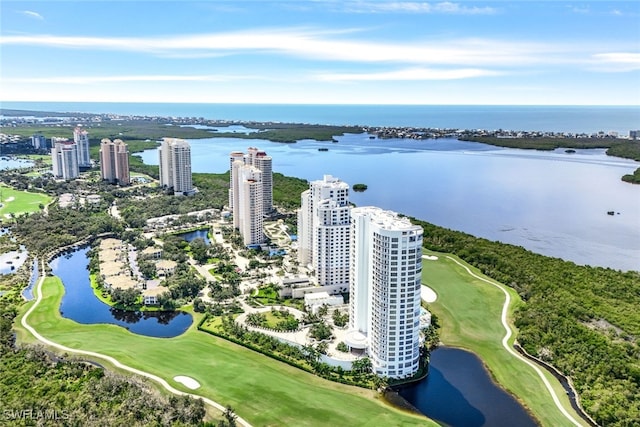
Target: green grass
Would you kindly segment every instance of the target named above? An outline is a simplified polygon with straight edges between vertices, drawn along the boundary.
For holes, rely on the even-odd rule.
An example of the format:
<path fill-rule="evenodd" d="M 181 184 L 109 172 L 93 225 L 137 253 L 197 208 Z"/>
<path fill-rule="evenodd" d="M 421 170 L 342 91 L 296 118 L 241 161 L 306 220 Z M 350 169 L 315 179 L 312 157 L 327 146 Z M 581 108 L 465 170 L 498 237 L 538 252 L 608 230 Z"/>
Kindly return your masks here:
<path fill-rule="evenodd" d="M 430 310 L 436 315 L 441 326 L 440 333 L 441 340 L 445 345 L 470 350 L 480 357 L 496 382 L 512 394 L 529 409 L 544 426 L 559 426 L 572 425 L 557 409 L 542 381 L 532 368 L 508 353 L 501 344 L 505 331 L 501 323 L 501 313 L 505 298 L 504 294 L 496 287 L 470 276 L 466 271 L 443 254 L 426 251 L 424 253 L 439 256 L 437 261 L 423 260 L 423 282 L 435 291 L 438 297 L 436 301 L 428 305 Z M 564 406 L 575 419 L 580 420 L 577 414 L 571 409 L 569 401 L 560 383 L 550 374 L 543 370 Z M 513 289 L 503 286 L 511 296 L 510 323 L 515 308 L 523 303 Z M 470 267 L 474 273 L 484 277 L 477 269 Z M 510 339 L 509 344 L 513 345 L 515 334 Z"/>
<path fill-rule="evenodd" d="M 0 207 L 0 220 L 5 221 L 8 219 L 6 215 L 14 214 L 19 215 L 25 213 L 32 213 L 40 210 L 40 204 L 45 205 L 51 201 L 50 197 L 44 194 L 28 192 L 14 189 L 0 184 L 1 199 L 2 207 Z"/>
<path fill-rule="evenodd" d="M 58 278 L 47 278 L 43 286 L 44 298 L 29 318 L 29 323 L 47 338 L 69 347 L 94 351 L 109 355 L 128 365 L 161 376 L 173 386 L 185 391 L 190 391 L 172 379 L 177 375 L 185 375 L 195 378 L 203 386 L 195 391 L 224 405 L 231 405 L 238 414 L 256 426 L 269 425 L 324 426 L 328 425 L 383 426 L 435 425 L 423 417 L 400 411 L 382 402 L 375 392 L 327 381 L 229 342 L 198 331 L 195 326 L 202 316 L 194 312 L 194 324 L 181 336 L 169 339 L 140 336 L 114 325 L 82 325 L 61 317 L 58 310 L 64 289 Z M 21 328 L 19 318 L 15 323 L 21 341 L 34 342 L 34 338 Z M 31 302 L 22 308 L 30 307 Z"/>

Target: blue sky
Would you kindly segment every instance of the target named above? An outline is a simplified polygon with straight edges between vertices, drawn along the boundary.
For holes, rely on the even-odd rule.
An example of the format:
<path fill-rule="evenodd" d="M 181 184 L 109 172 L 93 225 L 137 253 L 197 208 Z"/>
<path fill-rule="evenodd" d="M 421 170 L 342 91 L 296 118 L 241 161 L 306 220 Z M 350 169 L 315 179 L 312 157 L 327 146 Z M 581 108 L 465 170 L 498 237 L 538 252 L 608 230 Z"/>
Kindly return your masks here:
<path fill-rule="evenodd" d="M 0 101 L 195 102 L 366 104 L 488 104 L 561 105 L 640 105 L 640 1 L 487 1 L 430 2 L 410 1 L 143 1 L 0 1 Z"/>

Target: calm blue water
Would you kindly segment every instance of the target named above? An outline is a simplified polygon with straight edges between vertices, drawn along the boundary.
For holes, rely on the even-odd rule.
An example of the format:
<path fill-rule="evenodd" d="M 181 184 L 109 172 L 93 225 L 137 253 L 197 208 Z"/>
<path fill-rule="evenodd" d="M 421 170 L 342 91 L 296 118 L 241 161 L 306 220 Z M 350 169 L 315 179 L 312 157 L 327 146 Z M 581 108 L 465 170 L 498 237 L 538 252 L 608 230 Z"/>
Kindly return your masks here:
<path fill-rule="evenodd" d="M 83 324 L 90 324 L 105 323 L 119 325 L 134 333 L 147 336 L 168 338 L 178 336 L 185 332 L 192 323 L 193 318 L 190 314 L 178 311 L 174 312 L 136 312 L 113 309 L 96 298 L 90 285 L 87 254 L 88 248 L 84 247 L 69 254 L 59 256 L 52 260 L 50 264 L 54 275 L 61 279 L 66 290 L 61 302 L 60 311 L 63 316 Z"/>
<path fill-rule="evenodd" d="M 535 252 L 584 264 L 627 270 L 640 270 L 640 187 L 622 182 L 620 176 L 632 172 L 639 166 L 638 162 L 606 156 L 603 150 L 579 150 L 574 154 L 567 154 L 562 149 L 551 152 L 508 149 L 450 139 L 420 141 L 408 140 L 370 140 L 366 134 L 338 136 L 339 143 L 304 141 L 293 144 L 275 143 L 257 139 L 245 140 L 226 138 L 191 140 L 193 172 L 221 173 L 228 170 L 228 153 L 237 150 L 245 151 L 248 146 L 257 146 L 273 157 L 273 171 L 310 180 L 321 179 L 324 174 L 332 174 L 350 184 L 365 183 L 369 188 L 363 193 L 352 192 L 349 199 L 359 206 L 373 205 L 410 215 L 444 227 L 462 231 L 481 237 L 522 246 Z M 156 149 L 140 154 L 146 164 L 158 164 Z M 609 210 L 621 213 L 614 216 L 606 215 Z M 318 152 L 319 147 L 329 148 L 328 152 Z"/>
<path fill-rule="evenodd" d="M 514 427 L 535 427 L 536 423 L 515 399 L 493 383 L 488 373 L 484 368 L 480 359 L 473 354 L 459 349 L 441 347 L 432 352 L 429 368 L 429 375 L 425 380 L 399 390 L 400 395 L 425 414 L 437 421 L 455 427 L 507 426 Z"/>
<path fill-rule="evenodd" d="M 21 159 L 13 157 L 9 157 L 3 159 L 0 163 L 0 170 L 9 169 L 14 169 L 21 168 L 30 167 L 34 165 L 34 163 L 30 161 L 25 159 Z"/>
<path fill-rule="evenodd" d="M 30 280 L 28 286 L 24 288 L 22 292 L 22 296 L 27 300 L 31 300 L 34 298 L 33 293 L 33 287 L 37 282 L 39 278 L 38 258 L 34 257 L 32 265 L 32 272 Z"/>
<path fill-rule="evenodd" d="M 631 129 L 640 129 L 640 106 L 603 107 L 599 106 L 496 106 L 380 105 L 285 105 L 263 104 L 204 104 L 108 103 L 46 102 L 1 102 L 1 108 L 63 112 L 112 113 L 130 115 L 189 117 L 202 117 L 209 119 L 248 121 L 262 121 L 346 125 L 392 126 L 407 126 L 441 128 L 533 130 L 563 132 L 580 132 L 617 131 L 626 136 Z"/>
<path fill-rule="evenodd" d="M 188 242 L 190 242 L 197 238 L 199 238 L 203 239 L 206 245 L 210 245 L 211 243 L 208 237 L 208 231 L 207 229 L 203 229 L 201 230 L 197 230 L 185 233 L 177 234 L 177 235 L 183 239 Z"/>

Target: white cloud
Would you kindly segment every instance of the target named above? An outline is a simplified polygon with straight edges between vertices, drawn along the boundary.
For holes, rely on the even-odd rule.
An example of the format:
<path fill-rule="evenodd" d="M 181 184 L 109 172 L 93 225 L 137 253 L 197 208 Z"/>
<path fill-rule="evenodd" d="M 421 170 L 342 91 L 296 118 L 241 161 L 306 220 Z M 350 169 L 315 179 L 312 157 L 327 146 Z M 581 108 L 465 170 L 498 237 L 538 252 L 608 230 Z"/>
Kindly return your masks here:
<path fill-rule="evenodd" d="M 316 79 L 323 81 L 409 81 L 432 80 L 452 80 L 474 78 L 501 75 L 505 73 L 495 71 L 471 68 L 463 69 L 452 69 L 448 70 L 438 69 L 412 68 L 408 69 L 385 72 L 363 73 L 329 73 L 316 75 Z"/>
<path fill-rule="evenodd" d="M 618 72 L 624 72 L 640 70 L 640 53 L 624 52 L 614 52 L 610 53 L 604 53 L 592 55 L 596 68 L 601 71 Z"/>
<path fill-rule="evenodd" d="M 545 63 L 562 61 L 562 54 L 575 51 L 573 46 L 563 49 L 557 45 L 540 44 L 517 41 L 484 40 L 478 39 L 423 41 L 409 41 L 401 43 L 363 41 L 345 38 L 345 31 L 331 33 L 298 29 L 272 30 L 267 29 L 222 33 L 157 37 L 104 38 L 96 37 L 72 37 L 45 35 L 20 36 L 7 36 L 0 39 L 0 44 L 41 46 L 62 48 L 97 49 L 137 52 L 142 52 L 165 57 L 176 54 L 182 57 L 209 55 L 226 55 L 238 53 L 252 53 L 264 55 L 280 54 L 305 59 L 348 62 L 369 63 L 382 62 L 408 64 L 439 64 L 472 65 L 489 64 L 493 66 L 523 66 L 535 63 Z"/>
<path fill-rule="evenodd" d="M 386 13 L 395 12 L 399 13 L 452 14 L 461 14 L 474 15 L 481 14 L 485 15 L 490 14 L 494 14 L 498 11 L 494 8 L 488 7 L 464 6 L 459 3 L 447 2 L 449 1 L 432 3 L 428 2 L 416 2 L 406 1 L 384 2 L 358 1 L 354 2 L 346 2 L 343 6 L 344 10 L 348 12 L 365 13 Z"/>
<path fill-rule="evenodd" d="M 28 17 L 39 20 L 44 20 L 44 17 L 40 14 L 34 11 L 24 10 L 25 11 L 20 11 L 20 13 Z"/>

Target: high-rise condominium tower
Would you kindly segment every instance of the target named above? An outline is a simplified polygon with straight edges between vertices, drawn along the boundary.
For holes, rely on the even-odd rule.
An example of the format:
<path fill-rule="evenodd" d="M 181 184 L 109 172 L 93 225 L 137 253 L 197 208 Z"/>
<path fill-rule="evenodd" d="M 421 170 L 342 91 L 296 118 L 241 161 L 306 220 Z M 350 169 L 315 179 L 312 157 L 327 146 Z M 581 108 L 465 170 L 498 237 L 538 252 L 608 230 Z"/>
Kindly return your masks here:
<path fill-rule="evenodd" d="M 254 245 L 263 243 L 265 239 L 263 228 L 263 181 L 263 174 L 261 170 L 251 165 L 244 163 L 241 159 L 233 162 L 231 171 L 233 176 L 232 191 L 233 189 L 233 215 L 234 227 L 240 230 L 244 245 Z"/>
<path fill-rule="evenodd" d="M 80 127 L 76 127 L 74 130 L 74 141 L 77 146 L 78 166 L 81 168 L 89 168 L 91 167 L 89 147 L 89 137 L 88 132 Z"/>
<path fill-rule="evenodd" d="M 301 207 L 298 213 L 298 260 L 303 265 L 310 265 L 315 274 L 318 284 L 322 286 L 333 286 L 332 291 L 346 291 L 349 285 L 349 273 L 350 207 L 348 200 L 349 190 L 349 185 L 330 175 L 325 175 L 323 179 L 311 182 L 308 190 L 304 191 L 301 196 Z"/>
<path fill-rule="evenodd" d="M 70 141 L 56 141 L 51 151 L 52 159 L 52 164 L 53 176 L 67 180 L 77 178 L 79 175 L 79 170 L 77 148 L 77 144 Z"/>
<path fill-rule="evenodd" d="M 128 146 L 122 140 L 118 139 L 112 140 L 106 138 L 101 141 L 100 152 L 100 162 L 102 179 L 114 184 L 127 185 L 130 183 L 129 165 L 129 157 Z"/>
<path fill-rule="evenodd" d="M 192 182 L 190 145 L 186 140 L 175 138 L 163 138 L 163 142 L 158 150 L 159 156 L 159 162 L 160 182 L 163 187 L 173 189 L 175 195 L 187 195 L 194 193 Z"/>
<path fill-rule="evenodd" d="M 406 218 L 401 218 L 395 213 L 375 207 L 361 207 L 351 209 L 351 229 L 350 328 L 366 336 L 367 352 L 371 360 L 374 372 L 378 375 L 394 378 L 408 377 L 416 373 L 419 367 L 420 349 L 421 271 L 422 265 L 421 252 L 423 229 L 413 224 Z"/>
<path fill-rule="evenodd" d="M 247 165 L 253 166 L 262 172 L 262 180 L 261 184 L 262 190 L 262 211 L 265 215 L 270 213 L 273 209 L 273 189 L 272 166 L 272 158 L 262 151 L 254 147 L 249 147 L 246 154 L 238 151 L 230 152 L 230 176 L 229 207 L 233 210 L 235 198 L 233 194 L 237 194 L 237 188 L 234 186 L 239 182 L 234 180 L 233 162 L 240 161 Z"/>

